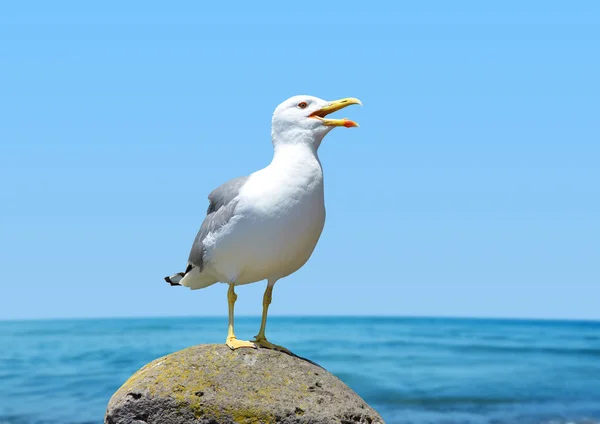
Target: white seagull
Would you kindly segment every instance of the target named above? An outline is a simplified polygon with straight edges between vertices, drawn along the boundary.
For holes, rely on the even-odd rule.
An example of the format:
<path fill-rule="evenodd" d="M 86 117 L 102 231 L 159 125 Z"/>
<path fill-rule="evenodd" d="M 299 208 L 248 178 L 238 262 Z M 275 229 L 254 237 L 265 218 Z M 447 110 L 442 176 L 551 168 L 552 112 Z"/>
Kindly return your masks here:
<path fill-rule="evenodd" d="M 288 352 L 286 348 L 267 342 L 265 331 L 268 309 L 271 302 L 273 287 L 278 280 L 291 274 L 304 265 L 311 255 L 320 237 L 325 220 L 323 173 L 317 151 L 324 137 L 335 127 L 358 127 L 356 122 L 346 119 L 326 119 L 327 115 L 353 104 L 362 104 L 357 98 L 346 98 L 329 102 L 312 96 L 300 95 L 286 100 L 275 109 L 272 119 L 272 140 L 275 155 L 268 166 L 245 177 L 240 177 L 227 182 L 210 193 L 207 214 L 193 243 L 185 271 L 165 278 L 170 285 L 183 285 L 193 290 L 207 287 L 217 282 L 228 283 L 229 326 L 226 344 L 232 349 L 261 347 Z M 261 327 L 253 342 L 238 340 L 234 333 L 234 304 L 237 298 L 233 287 L 267 279 L 267 286 L 264 294 Z"/>

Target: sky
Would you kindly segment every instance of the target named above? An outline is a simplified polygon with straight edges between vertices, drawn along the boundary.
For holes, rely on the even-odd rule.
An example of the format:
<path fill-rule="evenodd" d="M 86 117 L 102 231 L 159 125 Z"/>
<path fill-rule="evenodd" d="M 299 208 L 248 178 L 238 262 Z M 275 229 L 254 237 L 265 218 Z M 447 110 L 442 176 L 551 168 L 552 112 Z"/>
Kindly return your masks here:
<path fill-rule="evenodd" d="M 275 285 L 271 315 L 378 315 L 600 319 L 600 3 L 594 1 L 332 2 L 128 2 L 5 2 L 0 19 L 0 319 L 210 315 L 227 316 L 226 285 L 215 285 L 200 291 L 168 287 L 162 277 L 182 270 L 208 204 L 207 194 L 226 180 L 261 169 L 271 161 L 270 118 L 276 106 L 291 95 L 306 94 L 330 100 L 358 96 L 365 106 L 348 108 L 342 114 L 360 123 L 360 128 L 337 128 L 325 138 L 319 153 L 324 168 L 327 221 L 319 243 L 307 265 Z M 259 315 L 265 282 L 239 287 L 236 315 Z"/>

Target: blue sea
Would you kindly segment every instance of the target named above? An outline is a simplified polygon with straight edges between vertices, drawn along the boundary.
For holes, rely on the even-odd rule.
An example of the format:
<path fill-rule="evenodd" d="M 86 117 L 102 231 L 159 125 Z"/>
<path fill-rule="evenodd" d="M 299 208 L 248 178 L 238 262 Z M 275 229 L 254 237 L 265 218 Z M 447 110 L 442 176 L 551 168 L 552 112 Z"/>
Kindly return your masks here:
<path fill-rule="evenodd" d="M 271 317 L 267 329 L 268 338 L 318 363 L 342 379 L 380 413 L 387 423 L 586 423 L 600 423 L 600 322 L 399 318 L 357 318 Z M 0 424 L 101 424 L 109 398 L 131 374 L 151 360 L 177 350 L 199 343 L 222 343 L 226 332 L 226 318 L 182 318 L 4 321 L 0 323 Z M 249 339 L 257 332 L 260 318 L 241 317 L 236 319 L 236 334 Z"/>

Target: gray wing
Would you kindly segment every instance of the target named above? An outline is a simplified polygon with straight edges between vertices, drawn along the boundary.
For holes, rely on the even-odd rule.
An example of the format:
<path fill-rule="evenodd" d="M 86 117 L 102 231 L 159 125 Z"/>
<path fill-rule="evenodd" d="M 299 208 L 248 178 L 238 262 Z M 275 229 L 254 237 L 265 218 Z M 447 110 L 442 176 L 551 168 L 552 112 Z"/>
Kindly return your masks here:
<path fill-rule="evenodd" d="M 207 215 L 217 211 L 222 207 L 228 204 L 238 196 L 239 192 L 248 179 L 248 176 L 233 179 L 223 184 L 211 192 L 208 197 L 210 203 L 207 211 Z"/>
<path fill-rule="evenodd" d="M 245 176 L 228 181 L 211 192 L 208 197 L 210 203 L 208 207 L 207 214 L 195 239 L 189 257 L 186 273 L 195 266 L 203 270 L 204 264 L 203 260 L 204 250 L 203 241 L 208 234 L 218 230 L 230 220 L 234 213 L 238 201 L 237 197 L 242 187 L 249 178 Z"/>

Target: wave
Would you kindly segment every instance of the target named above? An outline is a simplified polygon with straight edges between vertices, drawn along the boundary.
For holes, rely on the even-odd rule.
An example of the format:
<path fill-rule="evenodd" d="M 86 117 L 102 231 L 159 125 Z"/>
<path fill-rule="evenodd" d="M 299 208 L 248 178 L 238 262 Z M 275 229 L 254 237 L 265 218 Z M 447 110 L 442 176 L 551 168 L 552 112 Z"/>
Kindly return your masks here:
<path fill-rule="evenodd" d="M 422 406 L 426 407 L 445 406 L 451 405 L 454 406 L 464 406 L 514 404 L 522 404 L 524 399 L 513 397 L 500 397 L 496 398 L 490 397 L 462 396 L 434 397 L 392 397 L 384 395 L 377 398 L 377 402 L 385 403 L 389 405 Z"/>
<path fill-rule="evenodd" d="M 594 357 L 600 357 L 600 347 L 575 347 L 543 346 L 531 346 L 501 345 L 474 343 L 467 343 L 461 344 L 455 343 L 414 341 L 408 340 L 394 340 L 381 342 L 381 346 L 386 348 L 411 347 L 417 347 L 441 349 L 446 349 L 463 353 L 468 352 L 495 353 L 501 354 L 510 353 L 554 354 L 561 355 L 584 355 Z"/>

